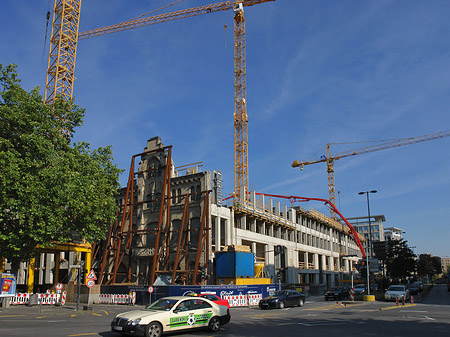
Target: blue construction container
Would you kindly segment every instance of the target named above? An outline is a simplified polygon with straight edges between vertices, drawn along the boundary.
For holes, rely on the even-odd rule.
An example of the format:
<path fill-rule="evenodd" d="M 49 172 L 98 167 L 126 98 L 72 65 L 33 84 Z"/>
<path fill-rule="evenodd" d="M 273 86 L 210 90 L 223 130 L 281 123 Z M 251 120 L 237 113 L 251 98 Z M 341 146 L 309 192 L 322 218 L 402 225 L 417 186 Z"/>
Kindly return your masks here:
<path fill-rule="evenodd" d="M 254 277 L 255 259 L 253 253 L 247 252 L 216 252 L 216 277 Z"/>

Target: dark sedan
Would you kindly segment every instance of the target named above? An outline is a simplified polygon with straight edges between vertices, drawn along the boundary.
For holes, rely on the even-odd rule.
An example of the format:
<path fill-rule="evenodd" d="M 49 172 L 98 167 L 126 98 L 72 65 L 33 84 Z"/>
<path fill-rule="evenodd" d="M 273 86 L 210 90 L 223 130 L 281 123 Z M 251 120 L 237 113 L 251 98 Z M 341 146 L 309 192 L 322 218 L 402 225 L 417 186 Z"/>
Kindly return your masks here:
<path fill-rule="evenodd" d="M 419 294 L 420 290 L 419 285 L 416 283 L 410 283 L 412 284 L 408 284 L 407 287 L 410 293 L 414 295 Z"/>
<path fill-rule="evenodd" d="M 349 297 L 349 292 L 347 288 L 339 286 L 335 287 L 334 287 L 330 290 L 326 292 L 324 296 L 325 300 L 334 299 L 340 300 L 343 299 L 348 299 Z"/>
<path fill-rule="evenodd" d="M 282 290 L 274 292 L 274 294 L 259 301 L 259 306 L 261 309 L 276 308 L 282 309 L 289 306 L 298 306 L 302 307 L 305 302 L 305 298 L 306 298 L 304 294 L 296 291 L 290 290 Z"/>

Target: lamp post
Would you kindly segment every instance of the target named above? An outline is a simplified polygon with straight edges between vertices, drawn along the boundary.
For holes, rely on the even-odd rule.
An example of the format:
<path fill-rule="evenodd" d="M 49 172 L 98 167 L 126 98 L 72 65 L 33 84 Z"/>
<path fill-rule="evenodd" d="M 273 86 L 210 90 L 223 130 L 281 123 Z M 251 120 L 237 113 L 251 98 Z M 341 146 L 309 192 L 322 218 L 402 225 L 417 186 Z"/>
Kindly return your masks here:
<path fill-rule="evenodd" d="M 370 285 L 369 281 L 370 277 L 369 264 L 369 250 L 370 252 L 370 257 L 373 258 L 372 239 L 371 223 L 370 216 L 369 193 L 377 193 L 377 191 L 376 190 L 372 190 L 370 191 L 360 192 L 357 194 L 361 195 L 366 194 L 367 199 L 368 215 L 368 223 L 369 235 L 367 244 L 366 265 L 367 263 L 366 269 L 367 267 L 367 281 L 368 295 L 370 295 Z"/>

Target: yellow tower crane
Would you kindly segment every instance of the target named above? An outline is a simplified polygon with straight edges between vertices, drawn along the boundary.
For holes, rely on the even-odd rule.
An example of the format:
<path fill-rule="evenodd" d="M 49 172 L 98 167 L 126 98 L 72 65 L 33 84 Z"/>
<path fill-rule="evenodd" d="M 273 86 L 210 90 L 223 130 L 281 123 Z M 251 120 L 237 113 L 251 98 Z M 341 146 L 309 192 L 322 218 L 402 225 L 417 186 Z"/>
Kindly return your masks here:
<path fill-rule="evenodd" d="M 248 154 L 246 80 L 245 33 L 245 20 L 243 12 L 244 7 L 276 0 L 241 0 L 227 1 L 148 17 L 132 19 L 118 24 L 79 33 L 79 22 L 81 6 L 81 0 L 55 0 L 46 83 L 45 92 L 45 103 L 52 103 L 58 94 L 68 100 L 72 98 L 73 92 L 75 64 L 78 40 L 104 35 L 117 32 L 194 16 L 233 9 L 235 13 L 234 20 L 234 100 L 235 109 L 234 113 L 235 189 L 234 195 L 236 199 L 246 198 L 248 189 Z"/>
<path fill-rule="evenodd" d="M 303 171 L 304 166 L 317 163 L 326 162 L 327 164 L 329 199 L 335 206 L 336 201 L 335 194 L 334 169 L 334 161 L 343 158 L 356 155 L 387 149 L 403 146 L 450 136 L 450 131 L 442 131 L 435 133 L 419 136 L 388 141 L 385 141 L 377 145 L 359 148 L 360 149 L 350 150 L 333 155 L 331 153 L 331 145 L 334 143 L 328 143 L 326 147 L 326 156 L 323 156 L 319 159 L 307 161 L 304 162 L 295 160 L 291 166 L 295 168 L 298 167 Z M 335 218 L 336 214 L 330 209 L 330 215 Z"/>

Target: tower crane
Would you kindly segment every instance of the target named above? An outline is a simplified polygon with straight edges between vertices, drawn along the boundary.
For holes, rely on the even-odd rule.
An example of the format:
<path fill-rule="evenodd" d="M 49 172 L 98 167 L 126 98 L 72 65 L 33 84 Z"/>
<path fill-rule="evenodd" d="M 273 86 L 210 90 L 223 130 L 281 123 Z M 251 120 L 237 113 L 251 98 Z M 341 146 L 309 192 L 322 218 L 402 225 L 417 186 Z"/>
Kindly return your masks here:
<path fill-rule="evenodd" d="M 226 1 L 177 11 L 154 16 L 134 19 L 117 24 L 84 32 L 79 33 L 79 22 L 81 7 L 81 0 L 55 0 L 46 82 L 44 99 L 47 104 L 52 103 L 58 94 L 67 100 L 71 99 L 73 94 L 75 64 L 78 40 L 104 35 L 117 32 L 180 19 L 184 18 L 233 9 L 235 13 L 234 21 L 234 141 L 235 161 L 234 165 L 235 177 L 235 189 L 234 196 L 239 199 L 243 198 L 248 190 L 248 152 L 246 83 L 245 28 L 244 7 L 276 0 L 240 0 Z"/>
<path fill-rule="evenodd" d="M 322 158 L 303 162 L 295 160 L 291 166 L 294 168 L 298 167 L 303 171 L 304 166 L 323 162 L 327 163 L 328 182 L 329 194 L 329 199 L 334 206 L 336 202 L 335 193 L 334 170 L 334 161 L 343 158 L 356 155 L 388 149 L 408 145 L 431 140 L 450 136 L 450 130 L 448 131 L 442 131 L 426 135 L 406 138 L 388 141 L 375 145 L 352 150 L 345 151 L 334 155 L 331 154 L 331 145 L 334 143 L 328 143 L 326 147 L 326 156 L 320 157 Z M 330 209 L 330 215 L 335 218 L 336 216 L 335 212 Z"/>

